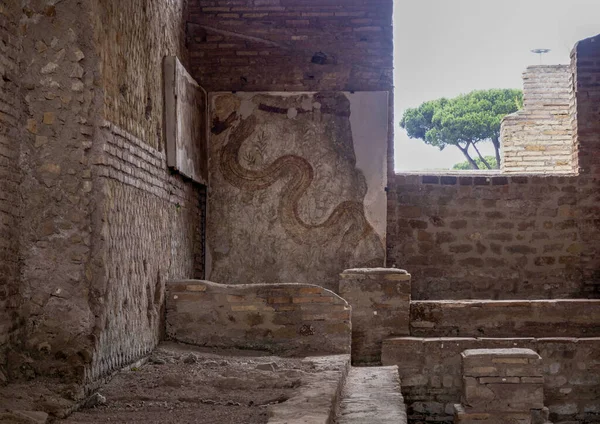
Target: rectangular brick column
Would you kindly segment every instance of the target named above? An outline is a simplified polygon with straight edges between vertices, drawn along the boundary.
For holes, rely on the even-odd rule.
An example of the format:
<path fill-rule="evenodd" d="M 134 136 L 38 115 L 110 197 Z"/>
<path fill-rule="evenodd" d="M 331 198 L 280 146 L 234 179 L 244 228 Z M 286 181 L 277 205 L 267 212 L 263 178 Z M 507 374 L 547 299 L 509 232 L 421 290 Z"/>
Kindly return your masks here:
<path fill-rule="evenodd" d="M 461 353 L 463 369 L 463 391 L 462 405 L 455 405 L 455 422 L 466 424 L 516 423 L 521 424 L 532 424 L 532 411 L 541 411 L 543 407 L 544 394 L 543 387 L 544 381 L 541 368 L 541 357 L 531 349 L 515 348 L 511 349 L 477 349 L 467 350 Z"/>
<path fill-rule="evenodd" d="M 360 269 L 349 269 L 340 274 L 339 293 L 352 307 L 352 363 L 380 363 L 382 341 L 389 336 L 402 336 L 409 335 L 410 306 L 411 294 L 411 276 L 404 270 L 389 268 L 364 268 Z"/>

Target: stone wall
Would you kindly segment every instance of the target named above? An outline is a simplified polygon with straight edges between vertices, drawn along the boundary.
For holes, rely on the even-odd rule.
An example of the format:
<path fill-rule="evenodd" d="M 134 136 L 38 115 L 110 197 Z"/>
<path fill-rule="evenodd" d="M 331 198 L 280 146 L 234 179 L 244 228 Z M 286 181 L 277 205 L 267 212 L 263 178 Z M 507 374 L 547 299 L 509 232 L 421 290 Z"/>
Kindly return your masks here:
<path fill-rule="evenodd" d="M 122 2 L 64 0 L 55 4 L 23 1 L 21 10 L 10 11 L 3 1 L 0 5 L 1 66 L 3 90 L 14 95 L 0 99 L 5 105 L 0 118 L 10 124 L 0 141 L 0 172 L 3 176 L 9 164 L 11 177 L 3 180 L 0 208 L 1 227 L 19 228 L 20 239 L 11 241 L 11 250 L 0 244 L 2 275 L 2 309 L 0 334 L 3 344 L 13 323 L 19 326 L 8 356 L 10 379 L 50 376 L 78 382 L 90 382 L 140 357 L 156 346 L 164 327 L 164 282 L 171 278 L 204 277 L 203 224 L 205 217 L 205 189 L 168 170 L 164 151 L 162 62 L 165 55 L 176 55 L 188 62 L 184 44 L 184 2 Z M 12 275 L 16 259 L 6 268 L 5 253 L 15 254 L 16 245 L 20 247 L 21 278 L 18 291 Z M 18 183 L 22 209 L 19 227 L 15 222 L 13 210 L 4 205 L 18 196 L 11 186 Z M 23 31 L 20 68 L 16 70 L 17 36 L 16 16 Z M 23 177 L 18 179 L 16 153 L 7 149 L 20 135 L 18 161 Z M 17 100 L 22 96 L 23 116 L 16 116 Z M 19 73 L 20 93 L 16 93 L 15 75 Z M 18 318 L 8 317 L 20 305 Z M 4 364 L 4 348 L 0 354 L 0 365 Z M 10 300 L 4 293 L 19 294 Z"/>
<path fill-rule="evenodd" d="M 402 391 L 407 404 L 409 419 L 414 422 L 452 422 L 453 404 L 460 402 L 463 391 L 461 352 L 468 349 L 492 349 L 523 348 L 532 349 L 542 357 L 542 374 L 544 378 L 544 403 L 551 411 L 550 421 L 556 424 L 568 424 L 576 422 L 599 423 L 600 411 L 598 401 L 600 397 L 600 371 L 597 364 L 600 353 L 600 338 L 543 338 L 537 339 L 515 338 L 510 339 L 460 338 L 439 338 L 394 338 L 384 341 L 382 359 L 384 365 L 398 365 L 402 384 Z"/>
<path fill-rule="evenodd" d="M 501 128 L 501 134 L 503 158 L 501 168 L 503 173 L 575 173 L 573 161 L 573 130 L 571 121 L 570 106 L 572 90 L 572 71 L 570 65 L 555 65 L 553 66 L 529 66 L 523 75 L 524 85 L 524 100 L 523 109 L 504 118 Z"/>
<path fill-rule="evenodd" d="M 342 354 L 350 353 L 351 336 L 350 307 L 346 301 L 334 293 L 319 286 L 300 284 L 227 285 L 195 280 L 169 282 L 167 288 L 167 335 L 174 340 L 195 345 L 211 347 L 267 350 L 279 354 L 293 355 Z"/>
<path fill-rule="evenodd" d="M 96 131 L 93 174 L 96 193 L 101 194 L 95 211 L 92 232 L 94 251 L 92 294 L 99 301 L 95 310 L 96 320 L 93 334 L 96 350 L 86 374 L 86 382 L 93 381 L 111 371 L 135 360 L 151 351 L 163 335 L 164 321 L 165 282 L 170 279 L 204 277 L 203 232 L 206 196 L 205 188 L 169 170 L 167 166 L 163 119 L 163 58 L 173 54 L 186 63 L 187 57 L 183 39 L 184 1 L 166 2 L 156 0 L 127 2 L 105 1 L 96 3 L 94 28 L 96 44 L 100 55 L 99 78 L 102 95 L 102 120 Z"/>
<path fill-rule="evenodd" d="M 97 340 L 97 351 L 93 358 L 90 371 L 86 376 L 86 381 L 92 381 L 112 370 L 135 360 L 151 351 L 163 335 L 164 322 L 165 282 L 171 278 L 203 277 L 202 226 L 205 210 L 205 190 L 175 175 L 171 175 L 167 169 L 165 153 L 156 149 L 107 122 L 98 132 L 96 142 L 102 146 L 103 154 L 98 157 L 94 171 L 103 194 L 95 219 L 94 235 L 95 245 L 95 278 L 92 290 L 95 297 L 101 299 L 103 307 L 97 309 L 98 316 L 94 333 Z"/>
<path fill-rule="evenodd" d="M 90 338 L 94 324 L 93 303 L 89 289 L 91 278 L 89 271 L 91 244 L 90 234 L 93 192 L 90 158 L 97 108 L 94 72 L 97 61 L 90 25 L 90 6 L 88 2 L 66 0 L 55 4 L 23 1 L 20 25 L 23 31 L 23 45 L 20 76 L 25 111 L 22 121 L 21 148 L 19 165 L 23 176 L 19 188 L 22 201 L 20 233 L 20 256 L 22 267 L 20 291 L 22 305 L 20 309 L 22 328 L 19 341 L 14 345 L 23 355 L 15 354 L 11 361 L 12 377 L 23 375 L 30 377 L 40 374 L 80 379 L 93 350 L 93 344 Z"/>
<path fill-rule="evenodd" d="M 163 89 L 163 58 L 168 55 L 176 55 L 187 67 L 189 64 L 187 50 L 185 46 L 185 1 L 129 0 L 125 2 L 118 0 L 103 0 L 97 2 L 98 6 L 94 12 L 95 24 L 98 31 L 96 39 L 101 62 L 101 84 L 103 88 L 103 114 L 107 120 L 160 151 L 164 150 Z"/>
<path fill-rule="evenodd" d="M 600 68 L 598 37 L 580 41 L 573 51 L 571 68 L 574 76 L 570 105 L 574 139 L 573 164 L 579 172 L 578 176 L 487 175 L 398 175 L 390 181 L 388 203 L 387 265 L 407 268 L 413 276 L 413 297 L 417 299 L 451 299 L 464 298 L 517 299 L 579 297 L 600 297 L 600 210 L 598 203 L 600 164 L 600 127 L 598 99 L 600 92 L 597 75 Z"/>
<path fill-rule="evenodd" d="M 411 276 L 405 270 L 384 268 L 346 269 L 340 276 L 338 293 L 352 306 L 352 364 L 381 363 L 381 346 L 384 339 L 391 336 L 410 335 L 410 282 Z"/>
<path fill-rule="evenodd" d="M 575 70 L 574 77 L 575 96 L 572 102 L 572 112 L 574 117 L 575 150 L 579 168 L 578 191 L 580 195 L 577 205 L 580 210 L 579 221 L 579 226 L 582 239 L 586 246 L 581 255 L 581 270 L 584 281 L 588 282 L 590 288 L 595 294 L 600 293 L 600 208 L 597 194 L 600 188 L 600 35 L 579 42 L 572 53 L 572 63 Z"/>
<path fill-rule="evenodd" d="M 410 334 L 414 336 L 433 337 L 556 337 L 600 337 L 600 300 L 580 299 L 566 299 L 562 300 L 520 300 L 516 301 L 470 300 L 428 301 L 412 301 L 410 307 Z"/>
<path fill-rule="evenodd" d="M 19 278 L 18 254 L 19 180 L 18 158 L 19 154 L 19 133 L 21 129 L 21 105 L 18 81 L 18 57 L 20 53 L 21 41 L 18 31 L 19 13 L 11 0 L 1 0 L 0 5 L 0 385 L 5 382 L 6 374 L 4 367 L 6 363 L 6 350 L 18 310 L 19 303 L 17 294 Z"/>
<path fill-rule="evenodd" d="M 385 168 L 387 145 L 387 97 L 385 92 L 367 93 L 326 93 L 257 93 L 215 94 L 211 96 L 212 131 L 210 143 L 210 173 L 211 189 L 209 195 L 207 277 L 213 281 L 234 284 L 263 283 L 298 283 L 317 284 L 332 290 L 337 290 L 339 270 L 355 267 L 383 266 L 386 221 Z"/>
<path fill-rule="evenodd" d="M 190 0 L 188 30 L 189 43 L 193 75 L 209 91 L 235 90 L 240 91 L 377 91 L 391 89 L 393 77 L 392 0 L 374 0 L 366 2 L 362 0 L 241 0 L 233 2 L 226 0 Z M 325 55 L 313 58 L 318 52 Z"/>
<path fill-rule="evenodd" d="M 598 211 L 584 206 L 594 185 L 584 186 L 577 177 L 542 176 L 482 176 L 396 175 L 389 192 L 387 265 L 409 269 L 413 277 L 413 299 L 520 299 L 585 297 L 598 295 L 596 279 L 584 277 L 583 268 L 590 265 L 583 255 L 594 250 L 595 242 L 586 234 Z"/>

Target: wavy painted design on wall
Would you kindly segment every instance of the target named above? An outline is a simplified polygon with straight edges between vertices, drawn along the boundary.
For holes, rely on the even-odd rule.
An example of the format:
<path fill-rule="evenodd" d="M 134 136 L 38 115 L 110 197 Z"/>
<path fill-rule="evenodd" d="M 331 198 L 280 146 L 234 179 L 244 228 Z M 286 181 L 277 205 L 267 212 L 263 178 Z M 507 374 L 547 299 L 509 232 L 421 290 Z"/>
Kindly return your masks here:
<path fill-rule="evenodd" d="M 297 155 L 286 155 L 279 158 L 263 169 L 255 170 L 246 168 L 239 162 L 239 153 L 244 141 L 249 139 L 256 130 L 257 120 L 255 116 L 250 116 L 233 129 L 229 137 L 229 142 L 223 147 L 220 157 L 220 168 L 225 179 L 234 186 L 240 189 L 254 191 L 267 189 L 278 181 L 285 179 L 286 183 L 281 193 L 278 209 L 279 217 L 286 232 L 297 244 L 309 244 L 314 243 L 323 244 L 330 240 L 337 234 L 344 233 L 343 243 L 354 247 L 361 239 L 373 231 L 365 216 L 363 203 L 351 201 L 345 201 L 339 204 L 325 221 L 319 224 L 313 225 L 304 222 L 298 212 L 298 204 L 314 180 L 314 173 L 313 168 L 307 160 Z"/>
<path fill-rule="evenodd" d="M 383 238 L 370 219 L 366 197 L 370 190 L 382 189 L 384 182 L 376 187 L 357 165 L 357 142 L 385 146 L 386 139 L 354 140 L 351 119 L 352 102 L 345 93 L 221 93 L 211 95 L 210 180 L 207 223 L 207 278 L 220 283 L 249 284 L 309 283 L 336 291 L 340 272 L 348 268 L 364 266 L 383 266 L 385 252 Z M 360 117 L 354 115 L 354 122 L 377 122 L 367 109 Z"/>

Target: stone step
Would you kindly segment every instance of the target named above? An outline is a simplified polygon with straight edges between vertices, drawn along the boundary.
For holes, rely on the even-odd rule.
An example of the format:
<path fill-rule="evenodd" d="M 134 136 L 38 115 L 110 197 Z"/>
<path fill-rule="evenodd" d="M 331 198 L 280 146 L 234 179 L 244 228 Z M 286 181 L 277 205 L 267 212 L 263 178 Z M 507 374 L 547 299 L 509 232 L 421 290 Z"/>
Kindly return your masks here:
<path fill-rule="evenodd" d="M 410 307 L 410 332 L 412 336 L 427 337 L 571 337 L 600 337 L 600 300 L 573 299 L 563 300 L 458 300 L 412 301 Z"/>
<path fill-rule="evenodd" d="M 523 348 L 532 349 L 542 357 L 542 374 L 544 378 L 544 403 L 550 410 L 552 422 L 595 422 L 599 410 L 600 378 L 600 337 L 592 338 L 497 338 L 441 337 L 425 338 L 417 337 L 395 337 L 384 340 L 382 346 L 382 365 L 397 365 L 402 385 L 401 390 L 406 403 L 408 417 L 413 422 L 424 422 L 453 423 L 454 404 L 460 403 L 463 390 L 463 378 L 461 352 L 470 349 L 490 349 Z M 573 421 L 573 417 L 577 417 L 577 421 Z"/>
<path fill-rule="evenodd" d="M 404 402 L 400 389 L 400 383 L 397 366 L 386 366 L 382 367 L 352 367 L 349 372 L 340 403 L 336 424 L 407 424 L 407 419 Z"/>

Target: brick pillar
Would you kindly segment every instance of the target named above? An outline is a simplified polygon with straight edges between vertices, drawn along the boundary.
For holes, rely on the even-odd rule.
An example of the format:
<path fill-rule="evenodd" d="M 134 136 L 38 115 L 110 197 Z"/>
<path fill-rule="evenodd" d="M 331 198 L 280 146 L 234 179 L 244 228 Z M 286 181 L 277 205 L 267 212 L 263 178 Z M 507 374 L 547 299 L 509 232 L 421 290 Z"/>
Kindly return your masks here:
<path fill-rule="evenodd" d="M 519 348 L 512 349 L 477 349 L 467 350 L 461 353 L 463 370 L 463 396 L 461 405 L 455 405 L 455 422 L 465 424 L 498 424 L 502 423 L 531 424 L 538 421 L 543 409 L 544 392 L 543 387 L 544 381 L 541 368 L 541 358 L 534 350 Z"/>
<path fill-rule="evenodd" d="M 384 339 L 391 336 L 402 336 L 409 335 L 409 330 L 411 287 L 411 276 L 404 270 L 389 268 L 365 268 L 361 269 L 349 269 L 340 274 L 339 293 L 352 307 L 352 363 L 379 363 L 381 359 L 381 346 Z"/>

